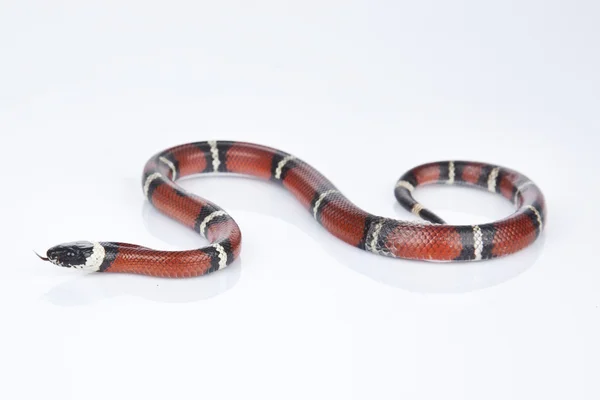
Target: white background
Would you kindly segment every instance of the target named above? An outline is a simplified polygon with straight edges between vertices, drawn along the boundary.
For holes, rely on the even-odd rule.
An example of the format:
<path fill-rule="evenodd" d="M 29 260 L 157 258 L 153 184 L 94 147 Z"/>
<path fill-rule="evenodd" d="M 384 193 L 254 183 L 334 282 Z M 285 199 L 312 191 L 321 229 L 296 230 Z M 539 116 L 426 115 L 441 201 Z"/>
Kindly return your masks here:
<path fill-rule="evenodd" d="M 594 1 L 439 1 L 171 1 L 167 2 L 115 1 L 3 1 L 0 5 L 0 133 L 2 137 L 2 261 L 0 265 L 0 399 L 247 399 L 566 399 L 599 399 L 600 267 L 598 260 L 598 175 L 600 66 L 599 5 Z M 500 164 L 520 170 L 539 184 L 548 199 L 548 227 L 539 243 L 512 257 L 478 264 L 442 265 L 384 259 L 350 247 L 324 231 L 288 193 L 271 184 L 237 178 L 209 177 L 183 181 L 182 186 L 223 206 L 241 225 L 244 237 L 242 259 L 223 271 L 199 279 L 173 280 L 114 274 L 86 274 L 41 263 L 31 251 L 74 239 L 127 241 L 165 249 L 184 249 L 204 245 L 199 237 L 153 210 L 143 199 L 140 180 L 143 164 L 155 152 L 180 143 L 212 139 L 251 141 L 283 149 L 309 162 L 331 179 L 353 202 L 373 213 L 407 219 L 412 217 L 394 202 L 393 186 L 399 175 L 413 166 L 434 160 L 467 159 Z M 512 212 L 511 204 L 495 195 L 465 189 L 429 188 L 417 191 L 416 198 L 452 223 L 475 223 L 501 218 Z"/>

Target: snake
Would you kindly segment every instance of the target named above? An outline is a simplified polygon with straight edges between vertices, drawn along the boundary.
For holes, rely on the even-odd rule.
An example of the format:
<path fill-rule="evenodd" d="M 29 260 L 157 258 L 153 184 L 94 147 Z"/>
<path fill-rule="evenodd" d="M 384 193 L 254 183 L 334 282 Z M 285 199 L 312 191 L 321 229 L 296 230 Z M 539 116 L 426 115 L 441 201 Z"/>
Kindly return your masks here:
<path fill-rule="evenodd" d="M 347 244 L 379 256 L 431 262 L 455 262 L 488 260 L 513 254 L 527 247 L 539 238 L 546 224 L 547 212 L 543 193 L 533 181 L 517 171 L 493 164 L 470 161 L 446 161 L 425 163 L 410 170 L 400 177 L 394 188 L 395 197 L 401 206 L 421 218 L 412 220 L 398 220 L 368 213 L 353 203 L 317 169 L 291 154 L 263 145 L 237 141 L 213 140 L 178 145 L 156 153 L 145 164 L 141 181 L 144 196 L 151 205 L 167 216 L 192 229 L 208 241 L 208 245 L 190 250 L 158 250 L 135 244 L 116 242 L 75 241 L 51 247 L 40 258 L 58 266 L 96 272 L 113 272 L 137 274 L 168 278 L 186 278 L 209 274 L 227 267 L 240 256 L 242 240 L 240 227 L 228 212 L 213 202 L 187 191 L 177 184 L 177 180 L 191 175 L 228 173 L 249 176 L 274 183 L 288 190 L 323 228 Z M 415 188 L 430 184 L 463 185 L 499 194 L 513 203 L 515 211 L 507 217 L 489 223 L 473 225 L 450 225 L 413 198 Z"/>

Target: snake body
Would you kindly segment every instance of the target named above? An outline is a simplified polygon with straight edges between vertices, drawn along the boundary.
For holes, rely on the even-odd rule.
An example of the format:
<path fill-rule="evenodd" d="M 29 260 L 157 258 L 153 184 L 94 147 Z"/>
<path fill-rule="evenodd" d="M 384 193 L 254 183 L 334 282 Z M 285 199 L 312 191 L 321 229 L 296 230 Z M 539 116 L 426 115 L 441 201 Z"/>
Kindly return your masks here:
<path fill-rule="evenodd" d="M 189 175 L 215 172 L 243 174 L 274 182 L 289 190 L 321 225 L 334 236 L 353 246 L 382 256 L 429 261 L 469 261 L 485 260 L 503 256 L 519 251 L 534 242 L 545 226 L 547 212 L 542 192 L 530 179 L 514 170 L 478 162 L 449 161 L 424 164 L 405 173 L 397 182 L 394 193 L 399 203 L 425 221 L 401 221 L 371 214 L 354 205 L 326 178 L 308 163 L 280 150 L 255 144 L 231 141 L 205 141 L 176 146 L 157 153 L 149 159 L 143 170 L 142 183 L 144 195 L 155 208 L 205 237 L 211 244 L 198 249 L 182 251 L 160 251 L 133 244 L 113 242 L 77 242 L 56 246 L 47 252 L 47 259 L 58 265 L 102 272 L 122 272 L 164 277 L 190 277 L 203 275 L 222 269 L 240 256 L 242 237 L 239 226 L 227 212 L 214 203 L 184 190 L 175 181 Z M 480 225 L 449 225 L 415 200 L 412 195 L 416 187 L 433 183 L 458 184 L 481 188 L 501 195 L 515 204 L 516 211 L 505 219 Z"/>

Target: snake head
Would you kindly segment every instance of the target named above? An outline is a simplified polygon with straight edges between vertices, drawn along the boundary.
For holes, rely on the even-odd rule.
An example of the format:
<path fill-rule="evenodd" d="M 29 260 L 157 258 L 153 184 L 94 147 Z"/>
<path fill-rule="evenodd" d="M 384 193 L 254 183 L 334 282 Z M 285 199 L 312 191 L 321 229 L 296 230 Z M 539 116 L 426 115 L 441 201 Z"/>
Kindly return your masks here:
<path fill-rule="evenodd" d="M 45 258 L 37 255 L 42 259 L 50 262 L 58 266 L 70 268 L 98 271 L 105 257 L 105 248 L 98 242 L 78 241 L 58 245 L 48 249 Z"/>

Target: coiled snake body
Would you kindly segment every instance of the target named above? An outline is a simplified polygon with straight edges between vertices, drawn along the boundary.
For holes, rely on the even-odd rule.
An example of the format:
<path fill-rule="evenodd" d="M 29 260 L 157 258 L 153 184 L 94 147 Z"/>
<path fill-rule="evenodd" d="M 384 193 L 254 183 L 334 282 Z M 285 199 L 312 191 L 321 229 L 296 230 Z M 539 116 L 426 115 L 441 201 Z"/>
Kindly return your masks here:
<path fill-rule="evenodd" d="M 206 141 L 177 146 L 163 151 L 150 158 L 144 169 L 142 179 L 143 192 L 152 205 L 165 214 L 196 231 L 210 242 L 209 246 L 189 251 L 160 251 L 132 244 L 112 242 L 74 242 L 51 247 L 43 259 L 60 266 L 103 272 L 123 272 L 165 277 L 193 277 L 219 270 L 230 264 L 239 256 L 241 248 L 241 231 L 235 220 L 216 204 L 186 191 L 175 183 L 178 178 L 194 174 L 215 172 L 244 174 L 276 182 L 290 191 L 325 229 L 348 244 L 382 256 L 431 261 L 459 261 L 492 259 L 514 253 L 533 243 L 541 233 L 546 221 L 546 209 L 543 194 L 535 184 L 524 175 L 506 168 L 482 163 L 459 161 L 438 162 L 421 165 L 404 174 L 396 184 L 395 195 L 401 205 L 422 218 L 424 222 L 400 221 L 367 213 L 352 203 L 328 180 L 310 165 L 291 155 L 275 149 L 255 144 L 229 141 Z M 413 198 L 412 193 L 416 187 L 432 183 L 459 184 L 482 188 L 500 194 L 515 204 L 517 211 L 503 220 L 479 225 L 447 225 Z"/>

